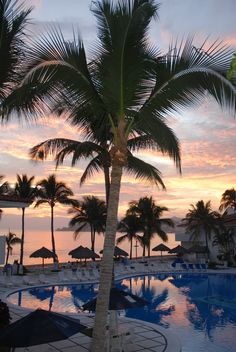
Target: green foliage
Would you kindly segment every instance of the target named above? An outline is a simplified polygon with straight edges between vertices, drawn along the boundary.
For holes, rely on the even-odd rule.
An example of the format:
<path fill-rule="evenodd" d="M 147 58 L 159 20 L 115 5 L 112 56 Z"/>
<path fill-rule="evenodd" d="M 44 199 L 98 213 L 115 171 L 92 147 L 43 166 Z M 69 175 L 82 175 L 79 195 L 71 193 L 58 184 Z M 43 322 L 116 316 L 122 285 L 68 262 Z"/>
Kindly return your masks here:
<path fill-rule="evenodd" d="M 203 235 L 205 238 L 206 246 L 209 251 L 208 244 L 208 240 L 211 239 L 211 233 L 218 234 L 223 227 L 222 219 L 219 213 L 212 210 L 211 206 L 211 202 L 209 201 L 205 203 L 202 199 L 196 203 L 196 205 L 191 204 L 191 208 L 186 215 L 186 217 L 182 219 L 182 226 L 184 226 L 186 234 L 190 234 L 191 240 L 196 241 L 201 241 Z"/>
<path fill-rule="evenodd" d="M 77 202 L 77 205 L 74 205 L 73 208 L 69 209 L 69 214 L 74 214 L 73 218 L 69 221 L 69 226 L 76 227 L 74 234 L 74 238 L 76 239 L 80 232 L 83 231 L 86 226 L 89 225 L 91 232 L 91 248 L 94 252 L 95 241 L 95 237 L 96 233 L 100 234 L 105 232 L 106 218 L 107 214 L 107 210 L 105 202 L 94 196 L 85 196 L 81 202 Z"/>
<path fill-rule="evenodd" d="M 231 62 L 230 69 L 228 70 L 227 77 L 230 81 L 231 80 L 235 77 L 236 71 L 236 54 L 234 54 Z"/>
<path fill-rule="evenodd" d="M 0 0 L 0 61 L 1 65 L 0 72 L 0 104 L 8 95 L 12 93 L 13 89 L 20 81 L 22 77 L 22 65 L 25 58 L 26 44 L 26 32 L 25 27 L 26 27 L 31 9 L 26 9 L 20 0 L 15 1 L 11 0 Z"/>
<path fill-rule="evenodd" d="M 236 190 L 233 188 L 225 190 L 226 191 L 222 194 L 221 203 L 221 204 L 219 208 L 222 211 L 228 208 L 232 208 L 236 210 Z"/>
<path fill-rule="evenodd" d="M 162 229 L 162 225 L 166 225 L 170 227 L 174 227 L 173 221 L 168 218 L 161 218 L 163 212 L 168 211 L 168 208 L 166 207 L 156 205 L 152 197 L 146 197 L 141 198 L 137 201 L 130 202 L 129 207 L 127 214 L 131 214 L 137 216 L 140 221 L 140 225 L 142 229 L 143 235 L 142 237 L 139 237 L 139 240 L 142 245 L 144 249 L 144 254 L 147 247 L 150 256 L 150 249 L 151 239 L 157 234 L 165 243 L 168 239 L 167 233 Z"/>

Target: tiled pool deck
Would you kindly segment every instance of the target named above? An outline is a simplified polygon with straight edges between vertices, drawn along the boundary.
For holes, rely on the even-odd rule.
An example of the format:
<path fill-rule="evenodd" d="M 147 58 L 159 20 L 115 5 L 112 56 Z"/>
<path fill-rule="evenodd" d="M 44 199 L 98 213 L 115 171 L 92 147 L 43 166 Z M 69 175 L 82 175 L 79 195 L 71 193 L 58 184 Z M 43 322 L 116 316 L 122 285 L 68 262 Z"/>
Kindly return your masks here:
<path fill-rule="evenodd" d="M 152 352 L 181 352 L 181 344 L 177 337 L 171 332 L 162 328 L 157 325 L 138 320 L 123 318 L 119 318 L 119 326 L 124 330 L 132 330 L 132 341 L 127 342 L 125 346 L 125 352 L 137 352 L 141 351 Z M 23 351 L 36 352 L 60 351 L 63 352 L 85 352 L 90 350 L 91 338 L 80 333 L 78 333 L 70 338 L 60 341 L 48 344 L 25 348 L 18 348 L 14 350 L 17 352 Z M 30 312 L 25 309 L 8 303 L 12 320 L 12 322 L 24 316 Z M 93 327 L 93 317 L 85 314 L 70 314 L 75 318 L 80 319 L 81 323 L 89 327 Z M 20 288 L 21 287 L 11 287 L 10 289 L 5 287 L 0 284 L 0 298 L 6 301 L 6 297 L 9 291 L 10 292 Z M 236 269 L 224 269 L 225 273 L 236 273 Z M 209 270 L 208 273 L 215 273 L 222 272 L 222 270 Z M 59 284 L 58 280 L 57 282 L 53 280 L 53 284 Z M 25 288 L 30 286 L 21 286 Z M 34 278 L 33 274 L 29 275 Z M 52 274 L 52 280 L 54 275 L 56 274 Z M 120 275 L 119 278 L 123 278 Z"/>

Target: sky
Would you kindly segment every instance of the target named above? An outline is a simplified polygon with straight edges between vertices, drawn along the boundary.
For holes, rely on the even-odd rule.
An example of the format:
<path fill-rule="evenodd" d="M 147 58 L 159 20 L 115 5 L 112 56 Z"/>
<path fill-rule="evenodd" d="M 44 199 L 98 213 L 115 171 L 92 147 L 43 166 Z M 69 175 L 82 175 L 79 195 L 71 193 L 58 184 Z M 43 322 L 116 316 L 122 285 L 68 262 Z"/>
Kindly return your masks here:
<path fill-rule="evenodd" d="M 236 152 L 236 121 L 234 117 L 221 110 L 214 101 L 206 96 L 199 105 L 185 110 L 177 115 L 168 117 L 169 123 L 180 140 L 182 157 L 182 175 L 179 174 L 170 160 L 152 152 L 144 151 L 138 155 L 155 166 L 161 171 L 167 190 L 163 191 L 146 183 L 138 181 L 127 175 L 123 175 L 120 199 L 119 216 L 123 215 L 130 201 L 145 195 L 152 195 L 158 204 L 169 207 L 168 217 L 184 217 L 190 206 L 200 200 L 206 201 L 211 200 L 214 210 L 218 209 L 221 196 L 225 190 L 236 186 Z M 57 178 L 66 182 L 73 190 L 77 198 L 90 194 L 104 198 L 104 183 L 102 173 L 91 179 L 81 188 L 78 183 L 86 163 L 83 161 L 71 169 L 69 160 L 56 171 L 52 160 L 36 164 L 31 161 L 28 155 L 29 148 L 49 138 L 62 137 L 74 139 L 81 138 L 76 131 L 62 120 L 50 115 L 47 118 L 34 124 L 28 124 L 24 121 L 13 119 L 5 126 L 0 126 L 0 135 L 1 141 L 0 154 L 1 172 L 10 183 L 14 184 L 17 174 L 27 173 L 28 176 L 35 175 L 37 181 L 51 174 L 56 172 Z M 164 52 L 168 50 L 169 44 L 172 40 L 184 38 L 189 34 L 195 34 L 196 45 L 200 43 L 209 35 L 209 42 L 219 39 L 236 49 L 236 23 L 235 19 L 236 7 L 236 0 L 163 0 L 160 7 L 158 20 L 152 23 L 150 31 L 150 41 Z M 30 33 L 34 37 L 42 35 L 51 24 L 59 24 L 65 36 L 68 40 L 72 35 L 73 29 L 78 30 L 85 44 L 88 56 L 96 39 L 96 23 L 90 10 L 91 0 L 27 0 L 26 3 L 34 7 L 31 17 Z M 27 228 L 47 229 L 50 212 L 46 206 L 38 209 L 27 209 Z M 20 228 L 20 211 L 16 209 L 10 210 L 6 209 L 0 224 L 0 229 Z M 69 218 L 66 208 L 59 206 L 56 209 L 56 226 L 66 226 Z"/>

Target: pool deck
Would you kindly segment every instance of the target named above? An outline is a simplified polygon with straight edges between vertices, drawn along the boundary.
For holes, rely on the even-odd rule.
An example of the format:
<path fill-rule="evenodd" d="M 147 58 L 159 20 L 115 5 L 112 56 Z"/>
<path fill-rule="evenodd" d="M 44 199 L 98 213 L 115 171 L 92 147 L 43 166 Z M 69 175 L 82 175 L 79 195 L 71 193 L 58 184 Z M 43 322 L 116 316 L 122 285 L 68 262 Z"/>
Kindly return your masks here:
<path fill-rule="evenodd" d="M 127 339 L 125 346 L 125 352 L 175 352 L 181 352 L 181 344 L 178 338 L 173 332 L 168 329 L 164 329 L 160 326 L 139 320 L 124 318 L 119 318 L 119 326 L 122 331 L 132 331 L 131 339 Z M 65 340 L 54 342 L 48 344 L 35 346 L 26 348 L 15 348 L 16 352 L 24 351 L 35 352 L 59 351 L 64 352 L 85 352 L 90 350 L 91 338 L 80 333 L 79 333 Z M 29 288 L 29 285 L 13 286 L 9 289 L 0 283 L 0 299 L 6 301 L 9 307 L 12 320 L 12 322 L 24 316 L 30 312 L 30 310 L 11 304 L 7 301 L 8 294 L 21 288 Z M 89 327 L 93 327 L 93 316 L 86 314 L 87 313 L 72 314 L 66 313 L 71 317 L 80 319 L 81 323 Z M 227 268 L 229 269 L 215 270 L 209 270 L 203 272 L 205 273 L 212 274 L 221 273 L 236 274 L 236 268 Z M 59 282 L 55 273 L 51 273 L 50 278 L 51 283 L 55 285 L 60 284 L 70 284 L 69 282 L 65 283 Z M 148 274 L 147 272 L 141 272 L 129 273 L 125 275 L 118 275 L 117 279 L 122 279 L 130 276 Z M 174 274 L 183 274 L 183 271 L 179 272 L 163 271 L 158 271 L 155 273 Z M 29 274 L 30 278 L 34 279 L 35 274 Z M 95 282 L 91 280 L 92 281 L 85 281 L 84 284 Z M 39 284 L 36 286 L 49 286 L 45 285 Z M 154 274 L 153 271 L 150 275 Z"/>

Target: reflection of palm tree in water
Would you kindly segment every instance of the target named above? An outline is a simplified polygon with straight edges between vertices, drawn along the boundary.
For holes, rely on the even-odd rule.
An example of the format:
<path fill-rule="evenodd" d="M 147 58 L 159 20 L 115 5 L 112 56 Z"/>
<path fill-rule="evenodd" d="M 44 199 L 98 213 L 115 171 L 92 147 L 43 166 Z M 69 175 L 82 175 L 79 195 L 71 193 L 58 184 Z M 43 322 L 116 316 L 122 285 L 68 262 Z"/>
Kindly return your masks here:
<path fill-rule="evenodd" d="M 48 310 L 51 311 L 53 303 L 55 292 L 56 294 L 55 286 L 53 286 L 49 288 L 38 288 L 29 290 L 29 293 L 38 299 L 38 300 L 43 301 L 49 298 L 49 303 Z M 21 302 L 21 298 L 22 299 L 21 295 L 19 295 L 18 298 L 18 302 L 22 303 Z M 20 294 L 20 292 L 18 293 Z"/>
<path fill-rule="evenodd" d="M 206 276 L 204 281 L 205 291 L 201 283 L 201 289 L 203 293 L 199 296 L 197 286 L 191 286 L 190 290 L 185 293 L 187 297 L 187 311 L 186 315 L 191 324 L 193 324 L 195 330 L 199 330 L 204 331 L 206 336 L 212 341 L 213 339 L 213 334 L 216 328 L 225 326 L 228 322 L 236 324 L 236 311 L 228 306 L 224 306 L 224 302 L 220 300 L 221 294 L 225 296 L 227 293 L 227 288 L 229 291 L 229 286 L 225 285 L 225 291 L 223 288 L 224 285 L 222 281 L 219 285 L 216 277 Z M 224 280 L 228 281 L 229 278 L 225 277 L 224 279 L 223 277 L 219 280 Z M 220 304 L 217 304 L 217 299 Z"/>
<path fill-rule="evenodd" d="M 71 293 L 73 300 L 74 306 L 80 310 L 81 306 L 86 303 L 90 300 L 96 298 L 97 294 L 97 289 L 98 285 L 90 284 L 86 285 L 75 285 L 71 286 Z"/>
<path fill-rule="evenodd" d="M 175 309 L 174 305 L 170 305 L 169 307 L 163 306 L 167 302 L 168 298 L 168 289 L 166 288 L 159 294 L 156 293 L 156 288 L 158 280 L 157 282 L 155 279 L 155 283 L 156 284 L 152 285 L 151 278 L 150 276 L 142 276 L 142 284 L 139 290 L 134 292 L 133 287 L 133 283 L 136 283 L 134 278 L 129 279 L 129 289 L 134 295 L 134 293 L 147 300 L 150 304 L 148 306 L 142 309 L 130 309 L 126 311 L 126 316 L 140 319 L 159 324 L 165 326 L 170 325 L 163 321 L 165 316 L 170 316 Z"/>

